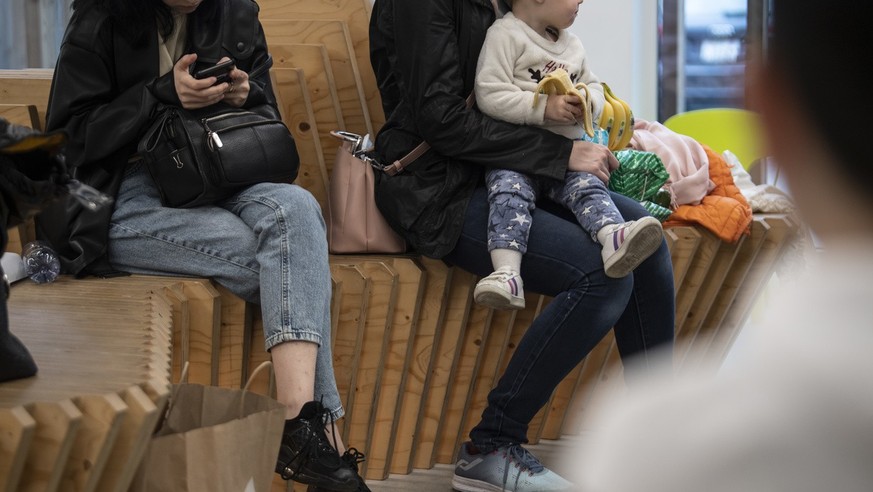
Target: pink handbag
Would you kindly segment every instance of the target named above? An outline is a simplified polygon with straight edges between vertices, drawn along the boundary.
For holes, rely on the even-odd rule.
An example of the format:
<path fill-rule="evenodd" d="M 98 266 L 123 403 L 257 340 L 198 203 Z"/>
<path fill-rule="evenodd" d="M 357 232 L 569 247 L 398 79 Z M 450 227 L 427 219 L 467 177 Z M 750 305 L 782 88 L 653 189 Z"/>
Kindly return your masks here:
<path fill-rule="evenodd" d="M 401 173 L 404 168 L 426 152 L 431 147 L 424 140 L 404 157 L 388 165 L 383 165 L 368 157 L 365 138 L 354 133 L 343 131 L 331 131 L 332 135 L 341 141 L 331 174 L 328 192 L 328 240 L 329 252 L 335 254 L 353 254 L 376 253 L 394 254 L 406 252 L 406 242 L 387 223 L 376 206 L 374 194 L 374 167 L 391 176 Z M 472 92 L 465 101 L 467 109 L 475 103 L 475 96 Z"/>
<path fill-rule="evenodd" d="M 388 224 L 376 206 L 374 195 L 374 173 L 372 165 L 363 153 L 363 137 L 353 133 L 333 130 L 331 134 L 342 142 L 337 152 L 331 174 L 328 195 L 328 244 L 330 253 L 339 254 L 383 253 L 390 254 L 403 253 L 406 249 L 406 242 Z"/>

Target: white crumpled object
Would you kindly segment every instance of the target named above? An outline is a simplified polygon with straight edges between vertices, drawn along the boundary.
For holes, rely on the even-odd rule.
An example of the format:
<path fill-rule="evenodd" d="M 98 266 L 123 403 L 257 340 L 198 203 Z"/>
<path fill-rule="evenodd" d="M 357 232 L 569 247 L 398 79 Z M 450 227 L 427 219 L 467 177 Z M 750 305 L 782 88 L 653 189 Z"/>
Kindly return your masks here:
<path fill-rule="evenodd" d="M 755 185 L 750 176 L 738 159 L 730 150 L 725 150 L 722 155 L 725 161 L 730 168 L 734 182 L 748 202 L 753 213 L 791 213 L 795 212 L 795 206 L 790 197 L 781 189 L 775 186 L 767 184 Z"/>

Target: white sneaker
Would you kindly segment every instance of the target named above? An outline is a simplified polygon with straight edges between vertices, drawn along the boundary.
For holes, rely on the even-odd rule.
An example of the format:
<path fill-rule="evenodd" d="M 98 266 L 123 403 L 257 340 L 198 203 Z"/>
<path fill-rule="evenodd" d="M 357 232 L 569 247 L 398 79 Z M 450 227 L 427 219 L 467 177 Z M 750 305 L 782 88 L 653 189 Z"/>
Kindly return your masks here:
<path fill-rule="evenodd" d="M 524 309 L 525 302 L 522 279 L 519 274 L 505 267 L 501 267 L 486 277 L 482 278 L 477 284 L 474 290 L 474 300 L 479 304 L 495 309 Z"/>
<path fill-rule="evenodd" d="M 606 234 L 599 232 L 598 237 L 602 239 L 602 255 L 606 275 L 615 278 L 624 278 L 660 247 L 663 239 L 663 229 L 660 221 L 653 217 L 645 217 L 636 221 L 629 221 L 622 224 L 604 226 Z"/>

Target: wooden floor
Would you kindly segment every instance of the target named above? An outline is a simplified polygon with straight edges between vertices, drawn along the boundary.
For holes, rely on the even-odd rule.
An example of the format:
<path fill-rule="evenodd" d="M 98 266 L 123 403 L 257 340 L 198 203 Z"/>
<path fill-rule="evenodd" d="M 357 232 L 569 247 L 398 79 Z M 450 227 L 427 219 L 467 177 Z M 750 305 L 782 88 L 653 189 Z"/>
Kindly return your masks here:
<path fill-rule="evenodd" d="M 414 491 L 419 492 L 450 492 L 453 466 L 446 464 L 436 464 L 432 469 L 416 469 L 408 475 L 389 475 L 388 479 L 382 481 L 368 480 L 367 485 L 374 492 Z M 575 436 L 567 435 L 558 440 L 541 439 L 536 445 L 525 446 L 538 457 L 543 464 L 560 474 L 568 475 L 566 467 L 572 460 L 565 459 L 569 453 L 574 453 L 585 435 L 584 433 Z"/>

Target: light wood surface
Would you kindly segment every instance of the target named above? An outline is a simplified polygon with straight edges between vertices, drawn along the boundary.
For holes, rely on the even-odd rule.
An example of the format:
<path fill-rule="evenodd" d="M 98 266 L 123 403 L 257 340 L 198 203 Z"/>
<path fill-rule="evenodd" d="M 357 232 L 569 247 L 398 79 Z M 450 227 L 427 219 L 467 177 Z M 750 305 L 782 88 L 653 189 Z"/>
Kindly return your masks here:
<path fill-rule="evenodd" d="M 262 17 L 262 22 L 269 44 L 322 44 L 326 49 L 330 60 L 337 93 L 347 130 L 363 135 L 368 133 L 375 134 L 357 60 L 355 54 L 348 27 L 344 22 L 333 20 L 301 20 L 301 18 L 287 19 Z"/>
<path fill-rule="evenodd" d="M 207 280 L 157 277 L 132 277 L 76 280 L 63 275 L 51 284 L 36 284 L 26 279 L 14 283 L 8 303 L 10 327 L 28 348 L 38 365 L 37 376 L 0 383 L 0 424 L 3 430 L 0 465 L 3 472 L 2 490 L 126 491 L 168 398 L 172 359 L 174 310 L 195 310 L 195 319 L 204 316 L 217 321 L 220 313 L 206 309 L 215 304 L 218 295 Z M 190 337 L 196 347 L 204 337 L 196 334 Z M 197 323 L 187 326 L 196 330 Z"/>
<path fill-rule="evenodd" d="M 487 397 L 527 328 L 552 299 L 528 292 L 526 309 L 515 312 L 493 312 L 473 304 L 471 294 L 478 277 L 435 260 L 406 255 L 332 256 L 332 345 L 337 383 L 347 416 L 337 423 L 345 443 L 368 454 L 362 469 L 372 490 L 447 490 L 455 453 L 483 412 Z M 195 381 L 239 388 L 252 369 L 268 358 L 259 308 L 204 279 L 147 281 L 126 277 L 112 288 L 89 287 L 86 305 L 61 304 L 64 314 L 45 312 L 46 323 L 113 325 L 142 316 L 158 328 L 154 337 L 94 334 L 86 341 L 64 338 L 68 348 L 103 347 L 139 361 L 105 370 L 69 367 L 60 361 L 40 360 L 41 372 L 56 374 L 67 392 L 60 394 L 39 385 L 16 389 L 19 398 L 5 407 L 0 403 L 0 443 L 4 451 L 0 453 L 0 490 L 20 490 L 25 484 L 88 489 L 99 474 L 95 490 L 124 490 L 145 448 L 148 428 L 154 428 L 166 398 L 166 382 L 178 377 L 182 364 L 189 361 Z M 385 121 L 369 59 L 367 35 L 370 0 L 260 0 L 261 18 L 274 59 L 272 80 L 283 118 L 297 141 L 302 163 L 297 183 L 309 190 L 324 208 L 337 141 L 326 136 L 335 129 L 374 134 Z M 681 371 L 716 371 L 799 227 L 784 215 L 756 215 L 749 235 L 736 244 L 724 244 L 700 227 L 674 227 L 664 233 L 672 257 L 676 298 L 677 369 Z M 591 429 L 588 409 L 623 388 L 623 370 L 611 332 L 568 375 L 530 425 L 529 437 L 534 449 L 541 444 L 562 446 Z M 43 125 L 51 75 L 51 70 L 0 71 L 0 105 L 14 105 L 9 114 L 33 120 L 33 110 L 21 110 L 21 105 L 35 106 L 39 124 Z M 60 463 L 56 467 L 26 459 L 44 440 Z M 263 394 L 275 394 L 273 378 L 261 375 L 250 388 Z M 25 342 L 44 346 L 62 335 L 46 331 Z M 304 491 L 306 487 L 287 483 L 277 476 L 271 490 Z M 150 291 L 148 298 L 116 299 L 120 292 L 137 292 Z M 98 464 L 89 474 L 75 464 L 87 458 Z M 40 402 L 39 418 L 34 418 L 32 403 Z M 0 384 L 0 401 L 9 397 Z M 101 383 L 89 382 L 100 373 Z"/>
<path fill-rule="evenodd" d="M 17 104 L 32 105 L 36 107 L 39 118 L 39 125 L 34 127 L 40 130 L 44 129 L 45 121 L 45 115 L 50 93 L 53 69 L 22 69 L 10 70 L 0 70 L 0 104 Z"/>

